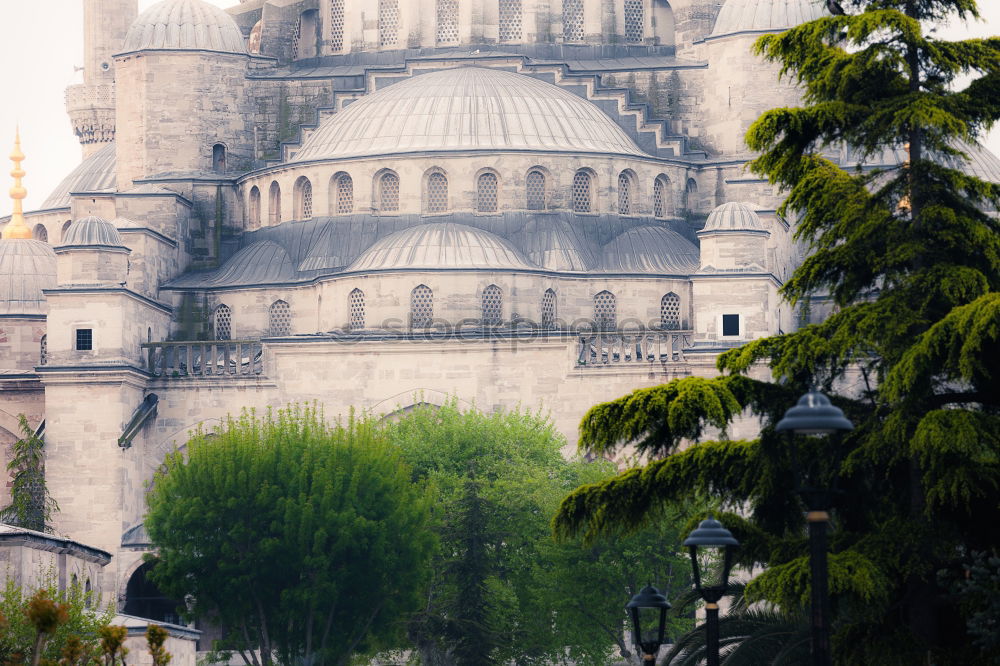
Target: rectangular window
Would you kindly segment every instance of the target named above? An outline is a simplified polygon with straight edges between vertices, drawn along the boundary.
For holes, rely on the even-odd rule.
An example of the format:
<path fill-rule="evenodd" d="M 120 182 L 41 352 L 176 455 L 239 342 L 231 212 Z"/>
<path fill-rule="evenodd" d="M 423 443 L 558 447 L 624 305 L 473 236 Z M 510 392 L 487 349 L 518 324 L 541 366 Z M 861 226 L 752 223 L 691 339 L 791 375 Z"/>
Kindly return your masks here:
<path fill-rule="evenodd" d="M 722 314 L 722 336 L 739 336 L 740 332 L 739 318 L 739 314 Z"/>
<path fill-rule="evenodd" d="M 82 351 L 89 351 L 93 349 L 93 338 L 92 329 L 76 329 L 76 342 L 75 349 Z"/>

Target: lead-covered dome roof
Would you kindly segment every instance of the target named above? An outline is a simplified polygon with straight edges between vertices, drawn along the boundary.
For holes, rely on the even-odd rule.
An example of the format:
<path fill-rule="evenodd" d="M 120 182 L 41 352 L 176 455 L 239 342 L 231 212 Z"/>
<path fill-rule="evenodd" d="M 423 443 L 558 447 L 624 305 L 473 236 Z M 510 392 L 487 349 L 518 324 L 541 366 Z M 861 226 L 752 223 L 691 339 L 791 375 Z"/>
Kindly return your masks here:
<path fill-rule="evenodd" d="M 757 214 L 750 205 L 739 202 L 727 202 L 715 208 L 710 214 L 702 231 L 767 231 Z"/>
<path fill-rule="evenodd" d="M 359 99 L 323 122 L 305 142 L 294 158 L 294 162 L 403 153 L 486 149 L 492 150 L 563 151 L 578 153 L 643 154 L 624 130 L 594 104 L 555 85 L 524 75 L 497 69 L 463 67 L 419 75 L 393 84 Z"/>
<path fill-rule="evenodd" d="M 693 243 L 672 229 L 660 226 L 640 226 L 623 233 L 604 246 L 602 253 L 601 265 L 602 271 L 617 273 L 645 273 L 679 275 L 689 275 L 697 272 L 699 265 L 699 250 Z"/>
<path fill-rule="evenodd" d="M 770 32 L 781 31 L 821 17 L 830 15 L 825 8 L 825 0 L 726 0 L 716 19 L 711 37 L 716 37 L 743 32 Z"/>
<path fill-rule="evenodd" d="M 70 194 L 74 192 L 97 192 L 113 190 L 116 184 L 116 146 L 112 141 L 84 160 L 64 178 L 41 205 L 42 210 L 65 208 L 69 208 L 71 204 Z"/>
<path fill-rule="evenodd" d="M 0 315 L 41 315 L 46 313 L 45 297 L 42 290 L 56 287 L 56 257 L 52 248 L 48 243 L 30 239 L 0 239 Z"/>
<path fill-rule="evenodd" d="M 67 229 L 62 238 L 60 246 L 97 246 L 120 247 L 124 245 L 117 229 L 111 222 L 95 216 L 88 216 L 73 222 Z"/>
<path fill-rule="evenodd" d="M 453 223 L 432 223 L 419 225 L 396 232 L 377 241 L 349 266 L 348 271 L 365 271 L 411 269 L 464 269 L 521 270 L 534 268 L 513 245 L 498 236 L 474 227 Z"/>
<path fill-rule="evenodd" d="M 122 49 L 123 53 L 146 50 L 198 50 L 242 54 L 247 54 L 246 43 L 240 30 L 233 18 L 222 9 L 200 0 L 162 0 L 139 15 L 129 28 Z"/>

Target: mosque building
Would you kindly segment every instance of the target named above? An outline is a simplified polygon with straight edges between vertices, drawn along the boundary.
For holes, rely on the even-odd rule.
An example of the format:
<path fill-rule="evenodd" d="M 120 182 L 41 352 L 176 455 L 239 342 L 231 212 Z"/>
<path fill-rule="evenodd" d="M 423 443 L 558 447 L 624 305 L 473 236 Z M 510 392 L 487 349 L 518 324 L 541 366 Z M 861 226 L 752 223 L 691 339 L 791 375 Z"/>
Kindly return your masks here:
<path fill-rule="evenodd" d="M 14 148 L 15 209 L 0 240 L 0 446 L 7 448 L 18 437 L 18 413 L 45 435 L 48 488 L 61 508 L 54 518 L 58 534 L 112 555 L 99 574 L 81 564 L 79 574 L 126 613 L 155 616 L 144 595 L 144 487 L 165 457 L 199 426 L 209 429 L 240 409 L 317 401 L 333 416 L 353 407 L 381 415 L 452 398 L 485 410 L 519 407 L 544 410 L 572 443 L 584 411 L 596 403 L 685 375 L 714 376 L 717 354 L 752 339 L 785 332 L 825 313 L 824 299 L 796 311 L 777 292 L 802 257 L 790 221 L 775 214 L 782 194 L 746 170 L 745 130 L 765 109 L 798 104 L 798 90 L 750 50 L 757 37 L 826 15 L 825 0 L 247 0 L 225 11 L 200 0 L 163 0 L 139 14 L 136 0 L 84 0 L 84 81 L 66 89 L 66 107 L 84 158 L 37 210 L 21 213 L 23 154 Z M 969 147 L 968 170 L 1000 183 L 1000 160 L 979 147 Z"/>

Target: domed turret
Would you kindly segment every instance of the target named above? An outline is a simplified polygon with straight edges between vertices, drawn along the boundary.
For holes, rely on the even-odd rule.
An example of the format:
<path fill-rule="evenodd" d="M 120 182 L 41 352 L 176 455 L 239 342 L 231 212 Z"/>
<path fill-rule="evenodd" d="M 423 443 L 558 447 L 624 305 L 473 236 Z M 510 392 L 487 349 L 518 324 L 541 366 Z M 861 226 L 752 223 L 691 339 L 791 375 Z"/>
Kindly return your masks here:
<path fill-rule="evenodd" d="M 56 247 L 55 252 L 58 257 L 58 282 L 60 286 L 77 285 L 99 285 L 114 286 L 126 284 L 128 276 L 128 256 L 131 251 L 124 244 L 118 231 L 113 224 L 101 218 L 90 216 L 73 222 L 63 235 L 62 243 Z"/>
<path fill-rule="evenodd" d="M 233 19 L 223 10 L 200 0 L 162 0 L 138 16 L 127 32 L 122 49 L 123 53 L 153 50 L 196 50 L 243 54 L 247 53 L 246 44 L 239 28 Z"/>
<path fill-rule="evenodd" d="M 756 213 L 749 204 L 738 202 L 729 202 L 716 207 L 709 216 L 701 233 L 713 231 L 767 231 Z"/>
<path fill-rule="evenodd" d="M 113 224 L 101 218 L 90 216 L 73 222 L 63 235 L 61 246 L 93 246 L 124 247 L 120 234 Z"/>

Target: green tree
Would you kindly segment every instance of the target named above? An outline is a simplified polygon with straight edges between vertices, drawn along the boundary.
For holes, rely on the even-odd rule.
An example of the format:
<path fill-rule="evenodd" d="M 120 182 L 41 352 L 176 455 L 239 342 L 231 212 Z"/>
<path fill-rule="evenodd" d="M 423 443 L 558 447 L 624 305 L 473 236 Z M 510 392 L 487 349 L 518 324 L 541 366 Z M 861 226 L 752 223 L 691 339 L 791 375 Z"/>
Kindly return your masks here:
<path fill-rule="evenodd" d="M 233 644 L 248 664 L 259 662 L 348 664 L 352 655 L 399 630 L 398 616 L 414 608 L 433 546 L 426 493 L 410 481 L 410 472 L 374 422 L 360 418 L 330 426 L 314 408 L 293 407 L 260 415 L 251 411 L 230 419 L 212 434 L 197 432 L 184 449 L 170 456 L 150 488 L 146 526 L 159 554 L 151 577 L 170 597 L 190 600 L 186 614 L 215 621 L 232 631 Z"/>
<path fill-rule="evenodd" d="M 44 442 L 31 427 L 25 415 L 18 416 L 22 437 L 13 444 L 13 454 L 6 468 L 12 473 L 11 504 L 0 510 L 0 521 L 20 527 L 41 532 L 50 532 L 52 513 L 58 510 L 58 504 L 48 493 L 44 470 Z"/>
<path fill-rule="evenodd" d="M 581 488 L 566 499 L 555 524 L 559 533 L 593 535 L 635 527 L 655 506 L 703 491 L 719 497 L 733 510 L 722 518 L 744 545 L 739 554 L 743 566 L 767 568 L 746 587 L 748 599 L 770 601 L 791 618 L 808 602 L 809 573 L 801 503 L 793 492 L 792 446 L 823 482 L 840 482 L 831 537 L 830 567 L 836 661 L 843 664 L 986 663 L 991 657 L 973 644 L 964 622 L 974 611 L 940 587 L 935 574 L 1000 545 L 1000 524 L 996 519 L 1000 481 L 1000 223 L 986 211 L 1000 208 L 1000 187 L 963 172 L 970 141 L 1000 116 L 1000 38 L 947 42 L 936 39 L 927 26 L 946 17 L 976 17 L 974 0 L 846 0 L 844 15 L 827 17 L 757 41 L 757 52 L 781 65 L 804 89 L 804 106 L 766 112 L 749 130 L 747 144 L 760 153 L 750 167 L 789 192 L 780 212 L 798 214 L 797 236 L 812 252 L 782 289 L 793 305 L 829 293 L 838 308 L 825 321 L 790 334 L 758 340 L 720 356 L 718 379 L 686 378 L 592 408 L 581 425 L 581 446 L 597 453 L 632 443 L 657 460 L 608 481 Z M 861 386 L 850 395 L 834 398 L 858 427 L 850 435 L 830 442 L 777 436 L 772 425 L 812 383 L 822 387 Z M 868 158 L 908 146 L 909 160 L 894 169 L 846 171 L 822 156 L 846 143 Z M 745 408 L 762 419 L 761 437 L 751 441 L 729 441 L 724 429 Z M 774 383 L 750 378 L 760 364 L 769 366 Z M 716 442 L 703 439 L 708 425 L 724 432 Z M 963 88 L 955 83 L 964 74 L 972 78 Z"/>

